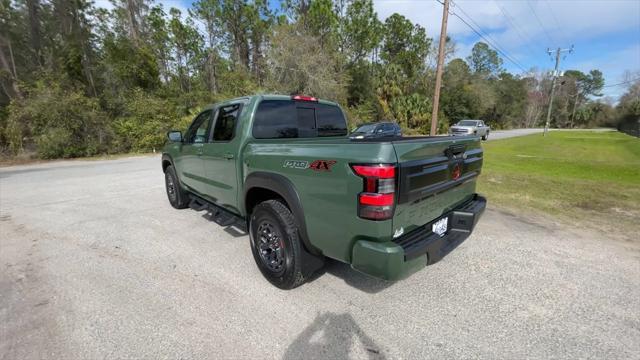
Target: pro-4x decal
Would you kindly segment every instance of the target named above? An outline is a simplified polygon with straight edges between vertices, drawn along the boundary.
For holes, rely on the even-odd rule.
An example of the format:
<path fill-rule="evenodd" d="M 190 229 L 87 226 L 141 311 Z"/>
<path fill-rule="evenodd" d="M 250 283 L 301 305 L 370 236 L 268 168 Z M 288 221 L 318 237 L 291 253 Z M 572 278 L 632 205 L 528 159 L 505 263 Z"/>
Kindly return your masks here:
<path fill-rule="evenodd" d="M 283 168 L 304 169 L 310 169 L 314 171 L 326 172 L 330 172 L 332 166 L 338 161 L 332 160 L 316 160 L 309 164 L 309 162 L 304 160 L 285 160 L 283 164 Z"/>
<path fill-rule="evenodd" d="M 299 160 L 285 160 L 283 166 L 285 168 L 305 169 L 309 168 L 309 164 L 307 161 Z"/>
<path fill-rule="evenodd" d="M 334 160 L 314 160 L 309 167 L 311 169 L 315 171 L 331 171 L 331 167 L 337 162 Z"/>

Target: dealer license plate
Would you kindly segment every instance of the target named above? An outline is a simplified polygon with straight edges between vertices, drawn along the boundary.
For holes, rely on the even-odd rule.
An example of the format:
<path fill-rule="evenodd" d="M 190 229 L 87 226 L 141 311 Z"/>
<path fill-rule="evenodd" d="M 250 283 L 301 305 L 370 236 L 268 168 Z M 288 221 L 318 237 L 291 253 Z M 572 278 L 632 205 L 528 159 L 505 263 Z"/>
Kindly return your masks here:
<path fill-rule="evenodd" d="M 442 237 L 446 233 L 447 229 L 448 221 L 448 217 L 445 217 L 441 219 L 432 224 L 432 232 L 437 234 Z"/>

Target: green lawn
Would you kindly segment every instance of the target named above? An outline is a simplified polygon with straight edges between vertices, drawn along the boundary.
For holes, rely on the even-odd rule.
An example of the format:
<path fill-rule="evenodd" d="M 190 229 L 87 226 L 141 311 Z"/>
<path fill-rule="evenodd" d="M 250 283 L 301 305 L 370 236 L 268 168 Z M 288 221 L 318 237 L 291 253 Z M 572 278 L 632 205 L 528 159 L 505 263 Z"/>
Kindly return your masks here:
<path fill-rule="evenodd" d="M 640 232 L 640 139 L 617 132 L 565 131 L 552 131 L 545 137 L 540 134 L 488 142 L 483 145 L 485 152 L 483 171 L 478 184 L 479 192 L 486 194 L 490 202 L 496 206 L 513 210 L 523 210 L 547 213 L 562 222 L 572 223 L 579 227 L 595 228 L 618 232 L 634 237 Z"/>

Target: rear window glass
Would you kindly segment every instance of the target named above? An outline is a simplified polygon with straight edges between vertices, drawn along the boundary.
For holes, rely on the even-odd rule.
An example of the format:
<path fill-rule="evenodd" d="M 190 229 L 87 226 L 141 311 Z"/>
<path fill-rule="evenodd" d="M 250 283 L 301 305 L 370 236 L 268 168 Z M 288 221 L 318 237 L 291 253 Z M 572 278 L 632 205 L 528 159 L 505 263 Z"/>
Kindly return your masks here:
<path fill-rule="evenodd" d="M 336 106 L 307 102 L 301 102 L 290 100 L 265 100 L 259 104 L 256 112 L 253 129 L 253 137 L 262 139 L 271 138 L 306 138 L 320 136 L 343 136 L 347 134 L 346 122 L 340 109 Z"/>

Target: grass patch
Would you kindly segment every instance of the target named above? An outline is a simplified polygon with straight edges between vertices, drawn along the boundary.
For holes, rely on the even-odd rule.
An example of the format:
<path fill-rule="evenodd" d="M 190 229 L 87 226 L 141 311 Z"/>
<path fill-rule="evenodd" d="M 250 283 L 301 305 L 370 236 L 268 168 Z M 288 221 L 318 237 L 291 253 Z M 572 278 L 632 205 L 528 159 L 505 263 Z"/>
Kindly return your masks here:
<path fill-rule="evenodd" d="M 483 172 L 478 183 L 479 192 L 486 194 L 490 202 L 498 206 L 516 210 L 533 210 L 551 215 L 562 222 L 568 222 L 580 227 L 589 227 L 623 234 L 628 238 L 635 238 L 640 229 L 640 139 L 616 132 L 568 131 L 552 131 L 545 137 L 539 134 L 494 141 L 484 144 L 484 157 Z"/>

